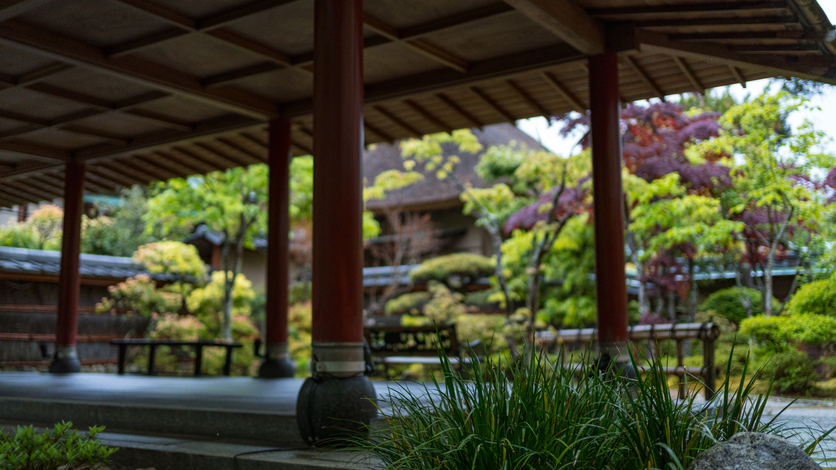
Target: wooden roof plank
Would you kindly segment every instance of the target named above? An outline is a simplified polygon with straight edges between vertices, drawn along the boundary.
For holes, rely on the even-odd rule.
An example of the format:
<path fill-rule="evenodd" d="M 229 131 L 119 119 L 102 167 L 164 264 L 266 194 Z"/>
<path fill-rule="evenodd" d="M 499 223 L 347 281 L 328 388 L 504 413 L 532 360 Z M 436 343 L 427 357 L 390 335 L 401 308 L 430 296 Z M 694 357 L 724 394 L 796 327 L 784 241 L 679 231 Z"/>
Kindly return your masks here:
<path fill-rule="evenodd" d="M 0 5 L 0 22 L 8 20 L 40 6 L 50 2 L 52 0 L 4 0 Z"/>
<path fill-rule="evenodd" d="M 566 100 L 570 103 L 574 111 L 581 113 L 585 112 L 587 108 L 575 95 L 550 73 L 545 71 L 540 74 L 546 82 Z"/>
<path fill-rule="evenodd" d="M 535 112 L 539 112 L 541 116 L 547 119 L 553 114 L 548 110 L 528 93 L 518 84 L 512 80 L 508 80 L 504 82 L 518 94 L 522 99 L 528 103 Z"/>
<path fill-rule="evenodd" d="M 481 129 L 485 126 L 481 121 L 463 107 L 457 103 L 445 93 L 437 93 L 435 96 L 449 107 L 455 111 L 469 122 L 472 127 L 476 127 Z"/>
<path fill-rule="evenodd" d="M 437 126 L 442 130 L 448 132 L 452 132 L 453 128 L 442 120 L 433 114 L 428 111 L 416 102 L 412 100 L 404 100 L 404 104 L 405 104 L 427 120 Z"/>
<path fill-rule="evenodd" d="M 373 106 L 374 110 L 396 124 L 400 127 L 405 130 L 415 138 L 419 138 L 423 136 L 423 133 L 422 133 L 412 126 L 404 121 L 396 115 L 382 106 Z"/>
<path fill-rule="evenodd" d="M 366 120 L 364 120 L 363 124 L 366 129 L 379 137 L 386 142 L 391 142 L 395 140 L 392 136 L 375 126 L 371 124 Z"/>
<path fill-rule="evenodd" d="M 221 159 L 232 164 L 226 169 L 238 167 L 246 167 L 252 163 L 228 152 L 217 147 L 214 142 L 195 142 L 193 145 L 202 149 Z"/>
<path fill-rule="evenodd" d="M 381 20 L 368 14 L 364 14 L 364 25 L 369 29 L 392 41 L 397 42 L 433 60 L 460 72 L 466 72 L 469 67 L 468 63 L 462 59 L 422 39 L 402 40 L 400 33 L 397 29 L 387 24 Z"/>
<path fill-rule="evenodd" d="M 511 122 L 515 122 L 516 118 L 506 110 L 502 107 L 486 93 L 478 87 L 473 86 L 468 88 L 473 94 L 477 96 L 487 105 L 496 112 Z"/>
<path fill-rule="evenodd" d="M 605 43 L 605 33 L 603 25 L 586 13 L 584 9 L 571 0 L 504 0 L 509 4 L 536 23 L 542 26 L 559 38 L 576 49 L 586 54 L 596 54 L 604 51 Z"/>
<path fill-rule="evenodd" d="M 585 11 L 590 15 L 595 16 L 630 15 L 663 14 L 680 14 L 692 12 L 724 12 L 746 10 L 764 10 L 787 9 L 788 7 L 784 0 L 766 0 L 764 1 L 724 2 L 715 2 L 709 1 L 681 3 L 666 5 L 636 5 L 612 7 L 590 8 Z"/>
<path fill-rule="evenodd" d="M 683 74 L 688 80 L 690 82 L 694 89 L 693 91 L 701 95 L 705 95 L 705 88 L 695 75 L 688 65 L 679 57 L 673 54 L 672 58 Z"/>
<path fill-rule="evenodd" d="M 229 89 L 205 89 L 197 78 L 143 59 L 132 57 L 108 58 L 96 47 L 17 20 L 8 20 L 0 30 L 0 41 L 19 47 L 35 51 L 41 54 L 71 63 L 84 66 L 142 83 L 150 87 L 178 94 L 183 94 L 218 107 L 231 110 L 242 115 L 263 119 L 277 116 L 277 107 L 269 100 L 244 91 Z"/>
<path fill-rule="evenodd" d="M 215 140 L 247 156 L 252 160 L 250 164 L 257 163 L 262 163 L 266 162 L 266 154 L 262 154 L 254 152 L 242 145 L 226 137 L 219 137 Z"/>
<path fill-rule="evenodd" d="M 627 55 L 622 58 L 633 70 L 637 75 L 650 89 L 657 97 L 664 101 L 665 99 L 665 94 L 640 66 L 632 56 Z"/>

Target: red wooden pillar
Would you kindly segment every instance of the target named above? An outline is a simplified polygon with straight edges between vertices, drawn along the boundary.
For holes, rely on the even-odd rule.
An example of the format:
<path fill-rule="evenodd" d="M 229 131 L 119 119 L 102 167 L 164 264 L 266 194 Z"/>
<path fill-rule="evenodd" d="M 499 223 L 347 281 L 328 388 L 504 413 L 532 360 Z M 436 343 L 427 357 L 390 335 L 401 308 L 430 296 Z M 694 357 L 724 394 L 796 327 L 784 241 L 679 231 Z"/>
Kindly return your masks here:
<path fill-rule="evenodd" d="M 622 150 L 620 130 L 620 106 L 617 59 L 616 54 L 610 51 L 589 58 L 589 81 L 593 169 L 597 310 L 599 351 L 602 356 L 607 355 L 614 360 L 626 361 L 626 345 L 628 338 L 628 320 L 625 263 L 623 196 L 621 175 L 622 163 Z"/>
<path fill-rule="evenodd" d="M 83 208 L 83 185 L 85 169 L 83 162 L 71 161 L 66 164 L 64 188 L 64 209 L 61 263 L 59 278 L 56 326 L 56 341 L 54 358 L 49 368 L 50 372 L 59 373 L 80 372 L 80 365 L 76 348 L 77 325 L 78 321 L 77 317 L 80 289 L 80 279 L 79 275 L 80 261 L 81 219 Z"/>
<path fill-rule="evenodd" d="M 363 131 L 362 118 L 363 96 L 363 0 L 315 0 L 314 93 L 313 100 L 314 134 L 313 249 L 312 378 L 307 380 L 300 391 L 297 407 L 297 421 L 303 438 L 312 445 L 322 439 L 340 437 L 349 428 L 362 429 L 356 424 L 370 421 L 376 409 L 365 397 L 375 398 L 374 389 L 365 372 L 362 314 L 362 166 Z"/>
<path fill-rule="evenodd" d="M 288 305 L 288 255 L 289 209 L 290 147 L 291 122 L 284 119 L 275 119 L 269 123 L 268 161 L 270 168 L 268 222 L 267 275 L 266 292 L 267 297 L 265 322 L 266 346 L 264 360 L 259 370 L 259 377 L 264 378 L 294 377 L 295 365 L 289 356 L 287 323 Z"/>

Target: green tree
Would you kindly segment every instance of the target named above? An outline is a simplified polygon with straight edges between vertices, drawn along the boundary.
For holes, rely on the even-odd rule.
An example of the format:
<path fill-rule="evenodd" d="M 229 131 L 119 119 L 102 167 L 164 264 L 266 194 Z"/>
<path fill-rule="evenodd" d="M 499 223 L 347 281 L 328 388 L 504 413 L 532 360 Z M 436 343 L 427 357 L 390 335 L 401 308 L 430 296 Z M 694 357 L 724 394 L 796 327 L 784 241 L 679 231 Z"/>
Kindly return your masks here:
<path fill-rule="evenodd" d="M 240 272 L 245 247 L 254 248 L 254 237 L 266 229 L 268 173 L 267 165 L 254 165 L 247 168 L 235 168 L 221 172 L 213 172 L 203 176 L 191 177 L 187 179 L 177 178 L 158 184 L 154 191 L 154 195 L 148 202 L 148 220 L 159 220 L 164 235 L 192 230 L 200 223 L 206 224 L 208 228 L 222 235 L 222 269 L 224 280 L 222 306 L 223 315 L 221 333 L 222 338 L 230 340 L 232 336 L 233 287 Z"/>

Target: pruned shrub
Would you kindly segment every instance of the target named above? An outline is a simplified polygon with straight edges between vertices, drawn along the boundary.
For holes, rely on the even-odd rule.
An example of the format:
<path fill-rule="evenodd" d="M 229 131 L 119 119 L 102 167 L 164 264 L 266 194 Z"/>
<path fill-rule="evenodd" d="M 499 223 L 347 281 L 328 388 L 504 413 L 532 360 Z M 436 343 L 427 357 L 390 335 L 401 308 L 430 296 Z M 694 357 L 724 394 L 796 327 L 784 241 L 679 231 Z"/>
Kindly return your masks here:
<path fill-rule="evenodd" d="M 751 302 L 752 316 L 761 315 L 763 312 L 762 293 L 756 289 L 750 288 L 744 288 L 732 287 L 713 292 L 700 306 L 700 310 L 705 311 L 712 311 L 718 316 L 725 318 L 736 325 L 748 317 L 748 310 L 744 303 L 745 299 Z M 782 305 L 778 300 L 773 298 L 772 301 L 773 312 L 778 311 Z"/>
<path fill-rule="evenodd" d="M 480 255 L 469 253 L 458 253 L 439 257 L 425 261 L 417 268 L 410 273 L 411 281 L 417 284 L 426 284 L 430 281 L 435 280 L 443 283 L 452 289 L 458 290 L 482 278 L 494 275 L 495 262 L 489 258 Z"/>
<path fill-rule="evenodd" d="M 794 343 L 804 343 L 814 346 L 821 346 L 836 343 L 836 318 L 821 315 L 807 314 L 805 315 L 773 316 L 769 317 L 762 316 L 746 319 L 741 323 L 740 332 L 744 335 L 750 336 L 763 346 L 767 346 L 776 351 L 782 351 L 787 349 Z"/>
<path fill-rule="evenodd" d="M 801 286 L 798 290 L 792 297 L 786 307 L 787 314 L 816 314 L 821 315 L 836 316 L 836 281 L 829 279 L 817 281 Z"/>
<path fill-rule="evenodd" d="M 385 307 L 385 311 L 386 315 L 404 315 L 402 314 L 418 315 L 422 313 L 423 308 L 431 298 L 430 292 L 413 292 L 403 294 L 386 302 Z"/>

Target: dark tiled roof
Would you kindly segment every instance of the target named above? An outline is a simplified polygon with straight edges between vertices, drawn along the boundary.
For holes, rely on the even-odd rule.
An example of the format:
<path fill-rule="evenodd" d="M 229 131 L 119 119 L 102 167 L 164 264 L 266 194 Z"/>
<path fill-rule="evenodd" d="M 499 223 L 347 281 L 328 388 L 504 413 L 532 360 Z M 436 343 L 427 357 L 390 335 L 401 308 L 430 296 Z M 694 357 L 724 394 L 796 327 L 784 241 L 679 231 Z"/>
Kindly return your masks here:
<path fill-rule="evenodd" d="M 33 274 L 58 275 L 60 271 L 61 252 L 56 251 L 47 251 L 5 247 L 0 247 L 0 271 Z M 100 277 L 118 279 L 123 279 L 141 274 L 148 274 L 142 265 L 135 263 L 132 258 L 82 254 L 80 265 L 80 275 L 90 277 Z M 170 280 L 168 275 L 155 274 L 150 277 L 159 280 Z"/>
<path fill-rule="evenodd" d="M 366 207 L 371 210 L 382 209 L 393 205 L 406 206 L 430 205 L 447 201 L 458 201 L 459 191 L 455 185 L 448 180 L 438 180 L 432 172 L 422 171 L 426 179 L 409 186 L 389 193 L 385 200 L 371 200 L 366 203 Z M 378 144 L 363 153 L 363 173 L 368 184 L 372 184 L 376 176 L 387 170 L 404 170 L 399 141 L 392 144 Z M 513 142 L 532 149 L 543 149 L 539 143 L 512 124 L 504 124 L 485 126 L 483 130 L 471 129 L 485 149 L 492 145 L 507 145 Z M 461 161 L 455 168 L 454 173 L 462 182 L 469 183 L 475 187 L 484 187 L 488 184 L 476 175 L 474 169 L 484 151 L 476 154 L 457 152 L 454 144 L 444 144 L 444 156 L 457 155 Z"/>

